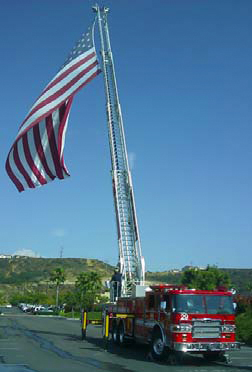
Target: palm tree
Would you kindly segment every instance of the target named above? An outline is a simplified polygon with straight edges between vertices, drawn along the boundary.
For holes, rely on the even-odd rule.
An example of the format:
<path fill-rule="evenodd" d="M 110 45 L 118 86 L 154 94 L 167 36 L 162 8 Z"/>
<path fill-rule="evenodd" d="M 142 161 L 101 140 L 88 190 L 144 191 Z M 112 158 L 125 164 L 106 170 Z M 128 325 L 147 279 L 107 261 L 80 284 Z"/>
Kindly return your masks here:
<path fill-rule="evenodd" d="M 56 268 L 50 275 L 50 281 L 56 285 L 56 307 L 58 307 L 59 297 L 59 292 L 60 284 L 62 284 L 64 283 L 66 278 L 65 273 L 63 268 Z"/>

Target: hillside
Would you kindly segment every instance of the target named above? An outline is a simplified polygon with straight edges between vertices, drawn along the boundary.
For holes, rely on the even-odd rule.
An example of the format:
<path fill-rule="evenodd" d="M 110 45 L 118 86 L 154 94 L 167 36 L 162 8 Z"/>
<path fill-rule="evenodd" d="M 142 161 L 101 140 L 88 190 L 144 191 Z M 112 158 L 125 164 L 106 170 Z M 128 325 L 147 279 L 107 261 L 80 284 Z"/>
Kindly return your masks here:
<path fill-rule="evenodd" d="M 0 284 L 19 284 L 25 282 L 45 282 L 49 280 L 50 274 L 54 269 L 59 267 L 64 268 L 68 284 L 69 283 L 73 283 L 79 273 L 87 271 L 97 271 L 101 276 L 103 278 L 111 277 L 113 271 L 113 267 L 101 261 L 93 259 L 69 258 L 44 258 L 22 257 L 14 257 L 10 259 L 0 259 Z"/>
<path fill-rule="evenodd" d="M 56 268 L 60 267 L 64 268 L 66 275 L 66 284 L 74 284 L 77 275 L 86 271 L 95 271 L 99 273 L 103 280 L 111 278 L 113 271 L 113 267 L 110 265 L 96 259 L 68 258 L 44 258 L 22 257 L 14 257 L 10 258 L 0 258 L 0 284 L 18 285 L 24 283 L 45 283 L 49 281 L 50 273 Z M 247 285 L 252 282 L 252 269 L 227 269 L 225 268 L 220 270 L 228 272 L 231 278 L 232 284 L 240 293 L 247 293 Z M 149 283 L 168 283 L 179 284 L 182 272 L 163 271 L 165 272 L 146 272 L 146 281 Z"/>

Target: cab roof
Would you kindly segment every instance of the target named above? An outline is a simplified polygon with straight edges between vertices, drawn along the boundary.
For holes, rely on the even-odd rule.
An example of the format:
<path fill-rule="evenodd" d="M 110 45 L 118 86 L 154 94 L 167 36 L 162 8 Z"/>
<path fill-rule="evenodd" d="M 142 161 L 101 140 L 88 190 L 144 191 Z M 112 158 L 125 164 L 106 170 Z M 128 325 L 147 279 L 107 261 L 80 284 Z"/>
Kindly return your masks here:
<path fill-rule="evenodd" d="M 225 287 L 219 287 L 215 290 L 202 290 L 190 289 L 183 285 L 159 284 L 161 285 L 156 285 L 150 286 L 153 292 L 169 293 L 178 294 L 191 294 L 216 295 L 226 295 L 231 296 L 232 292 L 227 290 Z"/>

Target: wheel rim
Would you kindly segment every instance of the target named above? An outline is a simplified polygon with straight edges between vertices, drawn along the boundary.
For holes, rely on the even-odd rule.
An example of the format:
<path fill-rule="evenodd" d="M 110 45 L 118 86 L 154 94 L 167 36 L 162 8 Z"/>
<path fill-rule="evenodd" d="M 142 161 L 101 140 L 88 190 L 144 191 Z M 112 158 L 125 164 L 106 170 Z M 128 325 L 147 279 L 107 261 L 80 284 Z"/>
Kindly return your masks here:
<path fill-rule="evenodd" d="M 164 343 L 162 339 L 160 338 L 158 338 L 154 340 L 153 345 L 153 349 L 156 355 L 161 355 L 163 353 L 164 347 Z"/>

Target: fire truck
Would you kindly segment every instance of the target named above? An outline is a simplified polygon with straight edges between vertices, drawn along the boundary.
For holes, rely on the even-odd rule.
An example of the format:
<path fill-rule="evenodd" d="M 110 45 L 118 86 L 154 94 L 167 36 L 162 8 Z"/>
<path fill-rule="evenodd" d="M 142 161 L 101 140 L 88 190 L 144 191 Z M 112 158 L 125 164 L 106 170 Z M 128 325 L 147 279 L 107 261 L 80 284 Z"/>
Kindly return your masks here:
<path fill-rule="evenodd" d="M 235 339 L 235 318 L 232 293 L 228 291 L 218 290 L 212 291 L 188 289 L 184 286 L 168 285 L 158 285 L 145 288 L 143 296 L 139 296 L 128 298 L 119 298 L 116 302 L 106 305 L 106 311 L 109 316 L 109 329 L 114 343 L 121 345 L 133 341 L 150 345 L 150 354 L 153 359 L 158 360 L 168 358 L 171 364 L 176 364 L 181 362 L 185 353 L 201 353 L 207 361 L 219 360 L 229 362 L 228 351 L 239 349 L 239 344 Z"/>
<path fill-rule="evenodd" d="M 106 101 L 107 120 L 112 170 L 112 186 L 115 210 L 119 253 L 118 268 L 121 275 L 120 283 L 111 283 L 111 303 L 105 306 L 103 322 L 104 335 L 107 339 L 111 333 L 113 342 L 122 345 L 130 341 L 136 341 L 150 345 L 152 358 L 159 360 L 168 355 L 173 364 L 180 359 L 184 353 L 201 353 L 207 360 L 227 359 L 226 351 L 238 349 L 239 345 L 235 340 L 235 317 L 231 291 L 206 291 L 189 289 L 183 286 L 168 285 L 150 286 L 145 286 L 145 264 L 142 254 L 132 181 L 127 153 L 122 114 L 120 105 L 107 19 L 109 8 L 96 6 L 92 8 L 97 15 L 101 45 L 101 51 Z M 86 331 L 87 315 L 84 312 L 82 330 Z"/>

